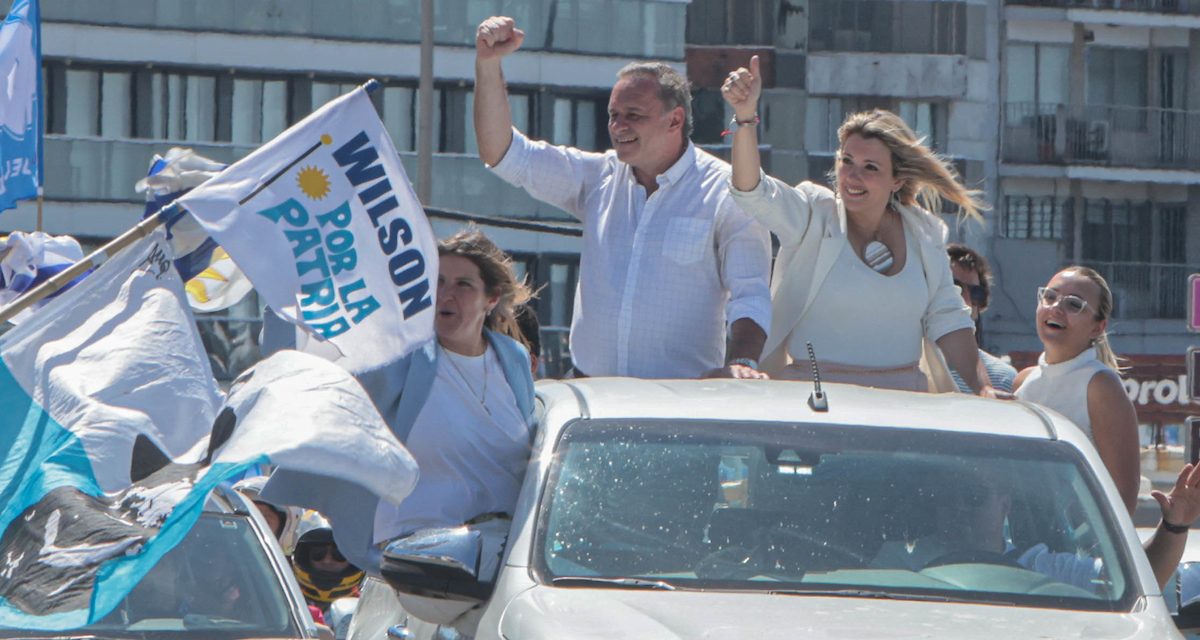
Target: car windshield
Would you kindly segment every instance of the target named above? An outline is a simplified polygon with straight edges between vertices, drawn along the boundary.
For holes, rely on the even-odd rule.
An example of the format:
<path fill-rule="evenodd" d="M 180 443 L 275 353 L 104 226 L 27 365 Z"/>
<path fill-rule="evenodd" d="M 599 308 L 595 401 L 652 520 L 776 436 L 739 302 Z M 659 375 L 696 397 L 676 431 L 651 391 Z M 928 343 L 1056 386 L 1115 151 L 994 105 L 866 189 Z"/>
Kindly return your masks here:
<path fill-rule="evenodd" d="M 210 640 L 249 638 L 303 637 L 289 606 L 283 585 L 263 546 L 246 516 L 205 512 L 180 544 L 163 557 L 124 600 L 107 616 L 93 625 L 69 632 L 71 637 L 90 634 L 102 638 L 134 638 L 147 640 L 192 638 Z"/>
<path fill-rule="evenodd" d="M 1138 589 L 1127 551 L 1116 532 L 1113 514 L 1084 458 L 1068 443 L 1038 439 L 906 429 L 755 423 L 580 420 L 568 426 L 557 446 L 541 508 L 533 561 L 541 580 L 563 587 L 759 590 L 783 593 L 972 601 L 1087 610 L 1130 610 Z"/>

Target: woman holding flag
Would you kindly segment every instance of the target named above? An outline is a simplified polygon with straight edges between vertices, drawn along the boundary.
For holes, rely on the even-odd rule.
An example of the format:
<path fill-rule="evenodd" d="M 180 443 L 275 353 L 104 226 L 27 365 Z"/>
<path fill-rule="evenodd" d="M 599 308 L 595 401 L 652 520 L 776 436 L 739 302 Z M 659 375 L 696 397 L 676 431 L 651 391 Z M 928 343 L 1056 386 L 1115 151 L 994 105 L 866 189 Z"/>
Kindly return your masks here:
<path fill-rule="evenodd" d="M 439 243 L 439 270 L 435 320 L 436 346 L 432 384 L 404 443 L 417 461 L 422 473 L 413 493 L 399 506 L 381 503 L 376 513 L 375 538 L 378 543 L 427 527 L 452 526 L 512 512 L 530 451 L 533 428 L 533 387 L 528 351 L 523 344 L 513 309 L 529 300 L 531 290 L 515 278 L 509 257 L 481 232 L 471 227 Z"/>

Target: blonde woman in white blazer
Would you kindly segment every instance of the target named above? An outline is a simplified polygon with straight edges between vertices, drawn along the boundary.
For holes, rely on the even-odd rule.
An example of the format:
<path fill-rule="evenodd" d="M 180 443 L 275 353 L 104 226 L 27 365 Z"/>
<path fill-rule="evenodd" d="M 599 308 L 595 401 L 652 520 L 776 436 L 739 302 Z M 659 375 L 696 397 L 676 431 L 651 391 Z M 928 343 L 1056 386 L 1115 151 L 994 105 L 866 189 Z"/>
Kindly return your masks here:
<path fill-rule="evenodd" d="M 732 72 L 722 87 L 723 97 L 734 108 L 731 193 L 739 205 L 775 233 L 781 245 L 772 276 L 773 314 L 761 368 L 773 377 L 806 379 L 811 375 L 805 343 L 813 342 L 824 379 L 883 387 L 926 391 L 926 377 L 917 366 L 926 343 L 935 342 L 948 362 L 979 395 L 997 395 L 986 380 L 980 379 L 973 321 L 953 280 L 945 248 L 946 226 L 917 202 L 919 196 L 930 209 L 939 209 L 941 197 L 956 203 L 968 216 L 977 217 L 984 206 L 976 193 L 961 186 L 953 169 L 921 143 L 900 117 L 883 110 L 852 114 L 839 130 L 840 146 L 835 164 L 836 191 L 807 181 L 794 187 L 762 173 L 757 144 L 757 108 L 761 87 L 758 58 L 754 55 L 749 67 Z"/>

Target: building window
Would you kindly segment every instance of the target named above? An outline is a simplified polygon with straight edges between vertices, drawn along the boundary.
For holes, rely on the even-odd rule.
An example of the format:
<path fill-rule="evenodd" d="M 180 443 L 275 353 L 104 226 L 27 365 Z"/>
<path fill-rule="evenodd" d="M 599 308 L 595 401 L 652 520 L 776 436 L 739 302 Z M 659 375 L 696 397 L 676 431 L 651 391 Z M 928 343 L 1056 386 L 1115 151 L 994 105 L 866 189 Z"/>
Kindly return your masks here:
<path fill-rule="evenodd" d="M 898 100 L 872 96 L 823 96 L 808 97 L 805 114 L 805 148 L 810 153 L 834 153 L 839 147 L 837 132 L 846 117 L 854 113 L 878 108 L 888 110 L 900 116 L 927 145 L 936 150 L 941 146 L 945 125 L 943 121 L 945 111 L 941 103 L 924 101 Z"/>
<path fill-rule="evenodd" d="M 66 94 L 69 98 L 66 103 L 65 134 L 73 136 L 97 136 L 100 129 L 98 116 L 100 103 L 100 73 L 94 70 L 80 69 L 67 69 L 65 73 L 65 84 Z"/>
<path fill-rule="evenodd" d="M 1071 216 L 1071 199 L 1050 196 L 1006 196 L 1004 200 L 1003 221 L 1001 230 L 1004 237 L 1018 239 L 1038 239 L 1061 240 L 1064 236 L 1065 221 Z"/>
<path fill-rule="evenodd" d="M 1143 50 L 1096 47 L 1088 47 L 1087 52 L 1087 71 L 1086 75 L 1087 101 L 1092 117 L 1107 120 L 1116 128 L 1128 130 L 1144 130 L 1146 126 L 1146 108 L 1148 104 L 1148 80 L 1149 72 L 1147 52 Z M 1094 113 L 1097 107 L 1107 113 Z"/>
<path fill-rule="evenodd" d="M 980 5 L 945 1 L 843 0 L 810 0 L 809 51 L 860 51 L 902 53 L 970 55 L 975 58 L 985 58 L 984 37 L 986 8 Z"/>
<path fill-rule="evenodd" d="M 1114 293 L 1114 316 L 1125 319 L 1182 319 L 1185 307 L 1185 282 L 1190 269 L 1186 261 L 1183 229 L 1186 223 L 1186 205 L 1175 203 L 1132 202 L 1099 199 L 1085 201 L 1086 212 L 1083 221 L 1082 261 L 1104 275 Z"/>
<path fill-rule="evenodd" d="M 1068 102 L 1069 83 L 1068 78 L 1070 47 L 1063 45 L 1020 43 L 1010 43 L 1006 50 L 1006 102 L 1045 105 L 1049 109 Z"/>
<path fill-rule="evenodd" d="M 555 144 L 567 145 L 590 151 L 599 151 L 608 147 L 607 124 L 607 97 L 601 99 L 591 96 L 563 95 L 549 96 L 549 122 L 542 123 L 547 126 L 543 131 L 549 133 L 548 139 Z"/>

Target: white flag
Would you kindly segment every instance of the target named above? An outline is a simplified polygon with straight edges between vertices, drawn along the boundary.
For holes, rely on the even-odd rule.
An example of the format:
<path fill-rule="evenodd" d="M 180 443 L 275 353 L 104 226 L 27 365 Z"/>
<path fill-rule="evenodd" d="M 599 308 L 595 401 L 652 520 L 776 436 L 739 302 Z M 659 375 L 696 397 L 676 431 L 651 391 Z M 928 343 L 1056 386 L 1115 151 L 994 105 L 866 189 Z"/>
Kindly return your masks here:
<path fill-rule="evenodd" d="M 360 88 L 329 103 L 241 161 L 183 197 L 181 202 L 247 275 L 267 304 L 284 318 L 307 329 L 312 336 L 335 347 L 332 352 L 299 345 L 303 350 L 321 353 L 352 372 L 375 368 L 406 354 L 432 338 L 438 261 L 436 242 L 422 208 L 411 189 L 393 145 L 364 90 Z"/>

